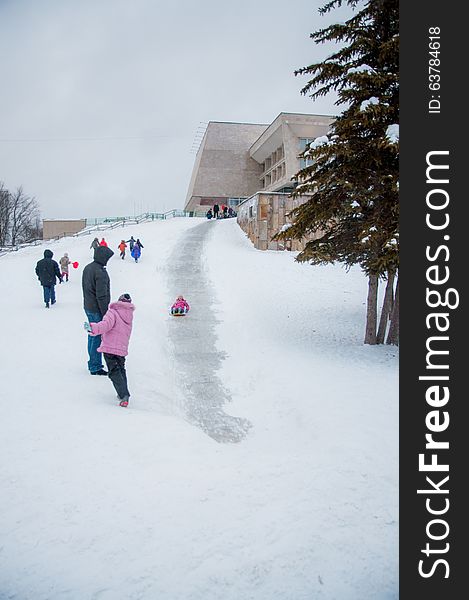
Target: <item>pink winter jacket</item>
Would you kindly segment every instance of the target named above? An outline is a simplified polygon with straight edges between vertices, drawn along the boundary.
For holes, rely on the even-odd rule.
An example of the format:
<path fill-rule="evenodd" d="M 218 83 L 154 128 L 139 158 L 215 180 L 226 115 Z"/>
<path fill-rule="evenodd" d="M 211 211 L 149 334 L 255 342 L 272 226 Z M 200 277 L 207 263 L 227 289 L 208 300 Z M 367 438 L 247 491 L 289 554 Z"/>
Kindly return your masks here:
<path fill-rule="evenodd" d="M 190 307 L 186 300 L 185 299 L 181 299 L 175 301 L 171 308 L 186 308 L 187 311 L 189 311 Z"/>
<path fill-rule="evenodd" d="M 136 307 L 130 302 L 117 301 L 110 304 L 107 311 L 102 320 L 98 323 L 90 323 L 93 335 L 102 335 L 102 341 L 97 351 L 120 356 L 127 356 L 128 352 L 128 346 L 132 328 L 133 313 Z"/>

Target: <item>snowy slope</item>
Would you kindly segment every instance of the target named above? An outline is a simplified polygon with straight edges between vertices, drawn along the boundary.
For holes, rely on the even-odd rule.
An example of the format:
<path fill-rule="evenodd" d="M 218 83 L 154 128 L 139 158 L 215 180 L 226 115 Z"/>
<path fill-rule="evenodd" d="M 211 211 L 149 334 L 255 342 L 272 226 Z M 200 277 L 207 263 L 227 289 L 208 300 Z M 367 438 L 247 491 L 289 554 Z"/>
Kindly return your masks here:
<path fill-rule="evenodd" d="M 398 361 L 396 348 L 363 346 L 366 281 L 358 269 L 347 273 L 340 266 L 316 267 L 295 264 L 290 253 L 256 252 L 233 220 L 209 223 L 198 219 L 175 219 L 110 231 L 108 241 L 116 254 L 109 263 L 113 299 L 128 291 L 137 306 L 127 365 L 131 400 L 129 409 L 119 408 L 110 381 L 88 375 L 80 279 L 82 267 L 91 259 L 90 238 L 69 238 L 0 258 L 0 274 L 5 284 L 1 371 L 0 480 L 2 507 L 0 518 L 0 597 L 21 600 L 157 600 L 389 599 L 398 597 L 397 404 Z M 215 325 L 217 351 L 224 357 L 215 375 L 227 390 L 224 412 L 248 421 L 251 428 L 239 443 L 218 443 L 186 413 L 188 355 L 182 365 L 174 352 L 175 321 L 168 314 L 174 291 L 174 260 L 196 227 L 209 227 L 200 248 L 194 248 L 213 302 L 210 312 L 194 305 L 189 316 L 177 321 L 179 339 L 197 319 L 210 319 Z M 44 309 L 34 267 L 47 246 L 58 260 L 64 251 L 81 264 L 67 284 L 57 286 L 58 303 L 49 310 Z M 140 263 L 119 259 L 116 248 L 123 234 L 127 240 L 132 234 L 145 244 Z M 181 290 L 191 303 L 190 280 L 181 281 Z M 201 329 L 201 349 L 207 342 Z M 204 393 L 194 400 L 204 404 Z"/>

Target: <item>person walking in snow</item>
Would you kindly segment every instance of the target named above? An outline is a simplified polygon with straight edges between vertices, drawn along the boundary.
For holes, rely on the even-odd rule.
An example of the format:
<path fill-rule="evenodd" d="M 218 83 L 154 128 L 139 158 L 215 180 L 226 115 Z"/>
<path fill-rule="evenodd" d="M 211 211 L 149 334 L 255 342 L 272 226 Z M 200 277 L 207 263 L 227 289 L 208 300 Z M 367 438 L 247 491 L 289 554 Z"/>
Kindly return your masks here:
<path fill-rule="evenodd" d="M 108 370 L 108 375 L 112 382 L 116 391 L 120 406 L 127 407 L 129 402 L 130 394 L 128 387 L 125 365 L 125 358 L 128 354 L 128 347 L 132 329 L 133 315 L 135 307 L 129 294 L 125 293 L 120 296 L 117 302 L 111 303 L 103 319 L 98 322 L 85 322 L 84 327 L 88 331 L 90 338 L 101 336 L 101 343 L 98 350 L 103 353 Z"/>
<path fill-rule="evenodd" d="M 129 246 L 131 252 L 135 243 L 135 240 L 133 236 L 131 236 L 131 238 L 125 242 L 129 243 Z"/>
<path fill-rule="evenodd" d="M 62 282 L 62 277 L 60 272 L 58 263 L 54 260 L 52 260 L 53 254 L 52 250 L 46 249 L 44 252 L 44 258 L 37 262 L 35 270 L 37 276 L 43 288 L 43 296 L 46 309 L 47 308 L 56 303 L 55 287 L 57 278 L 61 284 Z"/>
<path fill-rule="evenodd" d="M 171 313 L 172 315 L 179 314 L 183 314 L 185 315 L 190 310 L 190 306 L 187 301 L 186 301 L 182 295 L 179 295 L 171 307 Z"/>
<path fill-rule="evenodd" d="M 216 219 L 218 219 L 218 216 L 220 208 L 218 204 L 216 203 L 213 208 L 213 212 L 215 220 Z"/>
<path fill-rule="evenodd" d="M 144 248 L 143 244 L 141 242 L 139 239 L 138 237 L 135 243 L 136 244 L 140 247 L 140 250 Z"/>
<path fill-rule="evenodd" d="M 120 254 L 121 259 L 124 260 L 125 256 L 125 250 L 126 252 L 127 245 L 124 240 L 121 240 L 121 242 L 118 247 Z"/>
<path fill-rule="evenodd" d="M 97 237 L 95 237 L 90 246 L 90 249 L 93 249 L 93 251 L 100 246 L 99 241 Z"/>
<path fill-rule="evenodd" d="M 101 321 L 108 309 L 110 301 L 110 279 L 106 269 L 107 263 L 114 253 L 110 248 L 103 246 L 99 246 L 94 253 L 94 260 L 83 268 L 82 279 L 82 284 L 84 308 L 87 317 L 89 321 L 97 322 Z M 97 350 L 101 343 L 100 336 L 88 337 L 88 368 L 91 375 L 107 375 L 107 371 L 103 370 L 102 354 Z"/>
<path fill-rule="evenodd" d="M 101 246 L 103 246 L 107 247 L 108 245 L 105 239 L 104 240 L 104 236 L 101 240 L 102 241 L 98 244 Z"/>
<path fill-rule="evenodd" d="M 137 262 L 141 255 L 141 251 L 140 246 L 139 244 L 135 243 L 131 252 L 131 255 L 134 259 L 137 264 Z"/>
<path fill-rule="evenodd" d="M 59 262 L 61 273 L 62 281 L 65 277 L 65 281 L 68 282 L 69 280 L 69 266 L 71 262 L 66 251 L 63 256 L 63 257 L 60 258 Z"/>

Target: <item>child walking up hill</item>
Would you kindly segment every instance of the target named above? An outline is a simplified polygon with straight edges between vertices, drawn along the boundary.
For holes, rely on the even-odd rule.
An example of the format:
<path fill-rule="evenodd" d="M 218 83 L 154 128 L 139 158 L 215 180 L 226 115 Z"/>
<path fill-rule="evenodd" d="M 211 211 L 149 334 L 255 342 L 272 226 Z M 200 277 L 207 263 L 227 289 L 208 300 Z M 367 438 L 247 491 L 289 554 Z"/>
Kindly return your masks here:
<path fill-rule="evenodd" d="M 102 339 L 98 351 L 102 352 L 108 369 L 108 375 L 113 384 L 122 407 L 127 407 L 129 402 L 130 394 L 128 387 L 125 366 L 125 358 L 128 354 L 129 341 L 132 329 L 133 315 L 135 308 L 129 294 L 125 293 L 120 296 L 117 302 L 111 303 L 101 322 L 84 323 L 84 327 L 91 336 L 102 335 Z"/>
<path fill-rule="evenodd" d="M 69 266 L 71 263 L 67 252 L 65 252 L 63 256 L 63 257 L 60 258 L 59 263 L 60 266 L 62 279 L 65 279 L 66 282 L 70 281 L 69 280 Z"/>

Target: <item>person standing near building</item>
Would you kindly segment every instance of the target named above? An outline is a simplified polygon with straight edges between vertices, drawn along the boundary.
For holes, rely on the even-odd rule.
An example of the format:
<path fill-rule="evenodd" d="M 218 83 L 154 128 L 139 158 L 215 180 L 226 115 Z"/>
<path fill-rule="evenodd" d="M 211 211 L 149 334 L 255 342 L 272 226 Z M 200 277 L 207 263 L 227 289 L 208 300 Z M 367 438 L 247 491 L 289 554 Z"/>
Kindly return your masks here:
<path fill-rule="evenodd" d="M 111 296 L 110 289 L 110 279 L 106 269 L 107 263 L 114 253 L 111 249 L 106 246 L 99 246 L 95 251 L 94 256 L 94 260 L 83 268 L 82 282 L 84 309 L 89 322 L 97 323 L 101 321 L 106 313 L 109 305 Z M 101 336 L 88 336 L 88 369 L 91 375 L 107 375 L 107 371 L 103 370 L 102 354 L 97 350 L 101 343 Z"/>
<path fill-rule="evenodd" d="M 44 258 L 37 262 L 35 270 L 37 276 L 43 288 L 43 295 L 46 309 L 47 308 L 56 303 L 55 288 L 57 278 L 61 284 L 62 282 L 62 277 L 60 272 L 58 263 L 54 260 L 52 260 L 53 254 L 52 250 L 46 249 L 44 252 Z"/>
<path fill-rule="evenodd" d="M 216 219 L 218 218 L 218 214 L 220 209 L 218 204 L 216 203 L 213 208 L 214 218 Z"/>

